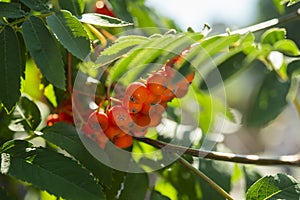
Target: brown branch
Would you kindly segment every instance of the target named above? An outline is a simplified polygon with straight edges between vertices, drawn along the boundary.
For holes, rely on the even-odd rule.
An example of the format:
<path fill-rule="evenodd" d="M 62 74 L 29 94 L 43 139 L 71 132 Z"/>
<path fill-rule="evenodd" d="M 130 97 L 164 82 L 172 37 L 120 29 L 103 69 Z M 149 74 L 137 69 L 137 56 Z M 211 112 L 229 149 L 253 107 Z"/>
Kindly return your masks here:
<path fill-rule="evenodd" d="M 184 154 L 189 155 L 196 157 L 205 158 L 215 160 L 246 164 L 265 165 L 285 165 L 300 166 L 300 154 L 291 155 L 274 157 L 270 158 L 260 157 L 256 155 L 243 155 L 230 153 L 226 153 L 211 151 L 197 149 L 184 147 L 166 143 L 161 141 L 155 140 L 148 138 L 141 138 L 135 137 L 136 140 L 146 143 L 159 149 L 164 149 L 164 150 L 180 154 Z"/>

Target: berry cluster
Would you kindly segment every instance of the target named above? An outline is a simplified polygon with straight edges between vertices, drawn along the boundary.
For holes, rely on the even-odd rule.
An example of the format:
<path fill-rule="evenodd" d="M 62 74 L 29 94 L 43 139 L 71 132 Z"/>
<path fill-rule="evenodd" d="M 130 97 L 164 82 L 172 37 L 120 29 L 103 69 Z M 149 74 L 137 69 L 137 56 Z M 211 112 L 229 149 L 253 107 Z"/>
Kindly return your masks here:
<path fill-rule="evenodd" d="M 70 124 L 74 124 L 72 109 L 72 102 L 70 98 L 60 104 L 56 110 L 57 111 L 56 113 L 52 113 L 47 116 L 46 121 L 47 126 L 51 126 L 58 122 L 65 122 Z"/>
<path fill-rule="evenodd" d="M 143 137 L 147 132 L 148 128 L 157 126 L 161 121 L 162 115 L 167 108 L 167 103 L 174 98 L 181 98 L 185 96 L 188 90 L 190 84 L 194 78 L 194 72 L 191 72 L 184 77 L 174 69 L 168 63 L 161 69 L 151 74 L 147 79 L 140 82 L 132 82 L 126 89 L 125 94 L 120 101 L 120 103 L 109 108 L 106 113 L 104 112 L 95 111 L 89 116 L 88 121 L 83 130 L 84 134 L 98 144 L 102 148 L 104 148 L 108 140 L 114 143 L 117 147 L 126 148 L 132 145 L 132 136 L 137 137 Z"/>

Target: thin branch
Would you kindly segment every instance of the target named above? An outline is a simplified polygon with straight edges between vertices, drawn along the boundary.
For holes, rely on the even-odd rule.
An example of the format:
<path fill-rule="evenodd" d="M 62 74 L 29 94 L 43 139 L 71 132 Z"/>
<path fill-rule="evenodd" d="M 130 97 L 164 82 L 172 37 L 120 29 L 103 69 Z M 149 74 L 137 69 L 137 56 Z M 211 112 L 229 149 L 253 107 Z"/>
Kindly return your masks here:
<path fill-rule="evenodd" d="M 284 16 L 278 18 L 274 18 L 248 27 L 237 30 L 230 32 L 230 34 L 245 34 L 249 32 L 255 32 L 267 29 L 288 22 L 298 19 L 300 16 L 300 8 L 296 11 L 291 13 Z M 228 33 L 224 33 L 220 35 L 228 35 Z"/>
<path fill-rule="evenodd" d="M 197 169 L 184 159 L 179 156 L 178 160 L 177 161 L 183 165 L 185 167 L 194 173 L 198 176 L 205 181 L 221 195 L 227 199 L 230 200 L 234 200 L 234 198 L 229 194 L 221 187 L 211 179 L 202 172 L 201 171 Z"/>
<path fill-rule="evenodd" d="M 72 94 L 72 87 L 73 89 L 72 80 L 72 56 L 70 52 L 68 52 L 67 57 L 67 68 L 68 72 L 67 70 L 68 81 L 67 79 L 68 83 L 67 81 L 68 87 L 67 85 L 69 93 Z"/>
<path fill-rule="evenodd" d="M 155 140 L 148 138 L 141 138 L 135 137 L 136 140 L 146 143 L 159 149 L 164 149 L 164 150 L 180 154 L 192 155 L 190 156 L 205 158 L 215 160 L 246 164 L 265 165 L 265 166 L 270 165 L 283 165 L 300 166 L 300 154 L 273 157 L 269 158 L 262 157 L 255 155 L 243 155 L 230 153 L 226 153 L 197 149 L 184 147 L 166 143 L 161 141 Z"/>

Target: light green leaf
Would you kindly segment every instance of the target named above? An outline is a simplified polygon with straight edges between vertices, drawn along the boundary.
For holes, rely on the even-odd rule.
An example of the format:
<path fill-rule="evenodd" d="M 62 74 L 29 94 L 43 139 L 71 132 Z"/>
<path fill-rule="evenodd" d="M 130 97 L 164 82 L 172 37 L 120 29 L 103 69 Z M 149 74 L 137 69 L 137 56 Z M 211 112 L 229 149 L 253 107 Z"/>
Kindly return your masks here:
<path fill-rule="evenodd" d="M 246 184 L 245 185 L 245 191 L 247 191 L 257 180 L 258 182 L 258 179 L 262 178 L 262 177 L 258 171 L 253 168 L 247 167 L 248 166 L 243 166 L 244 179 Z"/>
<path fill-rule="evenodd" d="M 105 27 L 122 27 L 134 25 L 131 23 L 129 23 L 121 20 L 117 18 L 111 17 L 109 16 L 96 13 L 87 13 L 77 18 L 81 21 L 81 22 L 95 25 Z"/>
<path fill-rule="evenodd" d="M 19 0 L 23 3 L 28 7 L 32 9 L 33 10 L 43 12 L 41 11 L 45 12 L 46 11 L 50 11 L 49 6 L 49 0 Z"/>
<path fill-rule="evenodd" d="M 147 38 L 142 36 L 125 36 L 115 41 L 115 42 L 113 45 L 105 49 L 97 59 L 96 61 L 97 67 L 101 67 L 110 63 L 122 57 L 123 56 L 133 48 L 138 45 L 143 44 L 150 39 Z"/>
<path fill-rule="evenodd" d="M 75 56 L 82 60 L 84 60 L 86 57 L 90 52 L 90 43 L 88 37 L 88 36 L 82 25 L 69 11 L 62 10 L 57 13 L 47 17 L 46 20 L 51 30 L 57 37 L 63 46 Z"/>
<path fill-rule="evenodd" d="M 45 190 L 51 194 L 68 199 L 91 199 L 95 200 L 104 199 L 104 195 L 101 191 L 101 187 L 96 183 L 88 171 L 84 169 L 75 161 L 49 149 L 41 148 L 33 149 L 29 150 L 25 149 L 18 154 L 9 156 L 5 153 L 7 167 L 5 174 L 27 182 L 42 190 Z M 10 150 L 17 148 L 20 150 L 20 147 L 16 147 L 12 146 Z"/>
<path fill-rule="evenodd" d="M 83 0 L 59 0 L 59 4 L 61 8 L 62 9 L 70 11 L 72 14 L 78 16 L 82 14 L 84 10 L 85 5 L 85 1 Z"/>
<path fill-rule="evenodd" d="M 20 87 L 21 65 L 21 61 L 19 45 L 17 36 L 13 28 L 9 26 L 5 26 L 0 33 L 0 91 L 0 100 L 7 110 L 7 111 L 11 111 L 14 106 L 19 99 L 20 95 Z"/>
<path fill-rule="evenodd" d="M 88 169 L 91 170 L 94 175 L 99 178 L 101 182 L 108 186 L 111 185 L 112 174 L 112 170 L 108 167 L 97 160 L 91 155 L 83 145 L 81 141 L 75 128 L 69 124 L 63 123 L 57 123 L 52 126 L 44 128 L 41 132 L 45 133 L 41 136 L 48 141 L 56 145 L 65 150 L 74 157 L 83 165 Z"/>
<path fill-rule="evenodd" d="M 273 176 L 266 176 L 262 178 L 256 182 L 251 186 L 247 192 L 246 196 L 246 200 L 264 200 L 268 199 L 272 200 L 279 199 L 300 199 L 300 184 L 297 180 L 292 177 L 288 175 L 282 174 L 277 174 Z"/>
<path fill-rule="evenodd" d="M 35 62 L 40 69 L 44 77 L 51 83 L 55 86 L 64 90 L 65 86 L 65 75 L 64 66 L 59 48 L 54 37 L 51 34 L 41 19 L 35 16 L 31 16 L 24 22 L 22 27 L 25 43 L 29 51 Z"/>
<path fill-rule="evenodd" d="M 282 40 L 286 38 L 286 30 L 283 28 L 273 28 L 271 29 L 270 29 L 263 33 L 263 35 L 261 37 L 261 43 L 266 44 L 274 45 L 276 42 Z"/>
<path fill-rule="evenodd" d="M 287 55 L 294 56 L 298 56 L 299 54 L 299 50 L 295 42 L 291 40 L 287 39 L 285 39 L 277 41 L 274 45 L 274 49 L 283 53 Z"/>
<path fill-rule="evenodd" d="M 25 16 L 25 12 L 22 10 L 21 9 L 21 4 L 17 3 L 12 3 L 14 2 L 8 3 L 4 2 L 0 2 L 0 17 L 15 18 L 19 18 Z"/>

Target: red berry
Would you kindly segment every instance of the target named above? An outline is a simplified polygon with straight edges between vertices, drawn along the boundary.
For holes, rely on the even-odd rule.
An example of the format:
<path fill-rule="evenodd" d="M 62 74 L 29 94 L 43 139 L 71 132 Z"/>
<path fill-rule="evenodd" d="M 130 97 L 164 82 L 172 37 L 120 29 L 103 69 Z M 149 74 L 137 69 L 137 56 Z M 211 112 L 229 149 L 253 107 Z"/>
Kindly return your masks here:
<path fill-rule="evenodd" d="M 47 126 L 52 126 L 56 123 L 60 121 L 61 121 L 58 114 L 51 114 L 46 118 L 46 122 Z"/>

